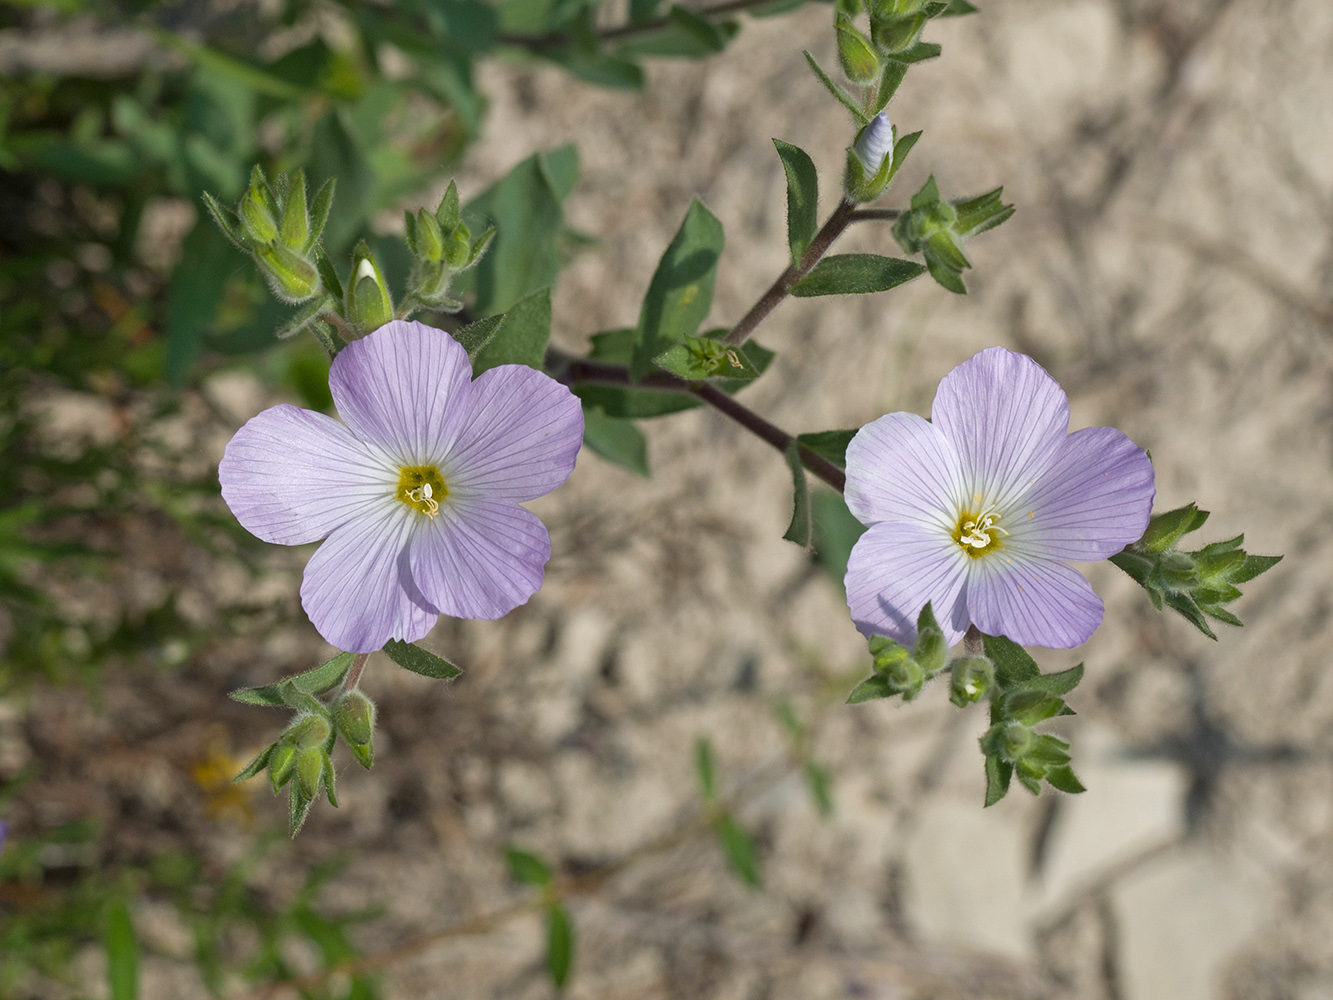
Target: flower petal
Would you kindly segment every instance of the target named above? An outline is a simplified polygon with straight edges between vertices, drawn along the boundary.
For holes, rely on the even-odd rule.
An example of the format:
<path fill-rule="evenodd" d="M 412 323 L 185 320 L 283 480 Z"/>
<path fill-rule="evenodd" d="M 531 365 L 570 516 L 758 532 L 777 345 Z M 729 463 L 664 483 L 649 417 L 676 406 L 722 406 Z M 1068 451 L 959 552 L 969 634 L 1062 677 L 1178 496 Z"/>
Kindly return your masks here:
<path fill-rule="evenodd" d="M 358 441 L 344 425 L 324 415 L 282 403 L 259 414 L 239 429 L 227 446 L 218 470 L 222 496 L 240 523 L 253 534 L 268 542 L 292 545 L 319 540 L 381 498 L 393 495 L 395 477 L 386 460 Z"/>
<path fill-rule="evenodd" d="M 409 558 L 412 576 L 429 601 L 446 614 L 461 618 L 498 619 L 526 601 L 540 588 L 551 550 L 549 535 L 538 517 L 512 501 L 475 497 L 458 497 L 451 495 L 434 521 L 421 527 L 412 542 Z"/>
<path fill-rule="evenodd" d="M 437 464 L 445 457 L 468 411 L 466 403 L 470 390 L 471 368 L 465 349 L 447 333 L 416 322 L 393 321 L 342 349 L 332 363 L 329 378 L 330 389 L 341 418 L 357 436 L 386 450 L 400 465 Z"/>
<path fill-rule="evenodd" d="M 1048 467 L 1067 434 L 1069 415 L 1067 396 L 1055 380 L 1032 359 L 996 346 L 983 351 L 956 367 L 941 380 L 932 407 L 932 421 L 956 446 L 973 503 L 1008 508 Z"/>
<path fill-rule="evenodd" d="M 439 613 L 421 594 L 408 571 L 406 552 L 421 515 L 391 499 L 336 529 L 314 554 L 305 569 L 301 592 L 302 604 L 315 627 L 328 642 L 346 652 L 369 652 L 380 649 L 390 638 L 411 642 L 423 638 L 433 626 Z"/>
<path fill-rule="evenodd" d="M 1051 467 L 1021 501 L 1013 516 L 1012 543 L 1034 554 L 1062 560 L 1094 561 L 1109 557 L 1143 536 L 1150 516 L 1154 495 L 1154 473 L 1149 457 L 1120 431 L 1106 426 L 1082 429 L 1068 436 Z"/>
<path fill-rule="evenodd" d="M 967 608 L 973 622 L 983 633 L 1005 636 L 1019 644 L 1055 648 L 1069 648 L 1085 642 L 1101 623 L 1104 611 L 1102 602 L 1085 578 L 1077 571 L 1061 562 L 1019 554 L 1005 555 L 997 554 L 973 560 L 966 590 Z"/>
<path fill-rule="evenodd" d="M 934 425 L 914 413 L 890 413 L 861 428 L 847 447 L 845 499 L 851 512 L 866 525 L 886 520 L 938 525 L 948 532 L 954 530 L 957 505 L 965 495 L 959 455 L 952 442 Z"/>
<path fill-rule="evenodd" d="M 471 386 L 470 411 L 448 458 L 445 474 L 451 490 L 518 501 L 536 499 L 566 482 L 573 469 L 584 431 L 581 404 L 565 385 L 527 366 L 514 364 L 494 367 L 480 374 Z"/>
<path fill-rule="evenodd" d="M 950 646 L 960 640 L 969 623 L 964 591 L 969 558 L 949 536 L 935 528 L 907 523 L 884 522 L 872 525 L 854 545 L 845 579 L 848 603 L 854 623 L 864 635 L 885 634 L 907 645 L 916 639 L 916 618 L 929 600 Z"/>

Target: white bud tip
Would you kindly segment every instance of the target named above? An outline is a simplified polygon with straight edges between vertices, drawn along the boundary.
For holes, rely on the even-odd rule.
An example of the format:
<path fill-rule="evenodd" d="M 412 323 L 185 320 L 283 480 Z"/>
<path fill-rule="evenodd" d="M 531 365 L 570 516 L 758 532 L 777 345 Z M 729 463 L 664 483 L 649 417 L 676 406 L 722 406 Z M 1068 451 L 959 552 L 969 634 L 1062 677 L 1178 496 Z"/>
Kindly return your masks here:
<path fill-rule="evenodd" d="M 893 148 L 893 129 L 886 112 L 880 112 L 864 129 L 855 144 L 854 150 L 866 171 L 872 175 L 877 174 L 885 159 Z"/>
<path fill-rule="evenodd" d="M 354 281 L 359 281 L 363 278 L 368 277 L 373 280 L 375 277 L 375 271 L 373 266 L 368 258 L 363 258 L 358 265 L 355 276 Z"/>

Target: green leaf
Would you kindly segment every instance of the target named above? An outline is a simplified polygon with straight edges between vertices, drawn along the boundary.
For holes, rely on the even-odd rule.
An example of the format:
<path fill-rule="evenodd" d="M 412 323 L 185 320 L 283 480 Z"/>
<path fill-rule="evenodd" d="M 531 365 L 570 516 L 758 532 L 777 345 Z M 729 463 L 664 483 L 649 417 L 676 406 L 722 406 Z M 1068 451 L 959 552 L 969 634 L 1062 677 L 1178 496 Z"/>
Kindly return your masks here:
<path fill-rule="evenodd" d="M 761 881 L 759 860 L 756 847 L 751 837 L 740 827 L 729 813 L 723 813 L 716 820 L 715 827 L 725 856 L 732 870 L 749 886 L 757 888 Z"/>
<path fill-rule="evenodd" d="M 887 677 L 875 674 L 858 685 L 848 697 L 847 704 L 857 704 L 871 700 L 894 697 L 896 693 L 891 688 Z"/>
<path fill-rule="evenodd" d="M 786 459 L 792 474 L 794 487 L 793 511 L 790 523 L 783 537 L 799 545 L 810 546 L 812 536 L 812 518 L 808 487 L 804 468 L 802 464 L 797 442 L 793 441 L 786 451 Z"/>
<path fill-rule="evenodd" d="M 845 455 L 847 447 L 858 431 L 857 429 L 848 429 L 806 433 L 798 435 L 797 440 L 802 446 L 826 459 L 841 468 L 845 468 Z"/>
<path fill-rule="evenodd" d="M 512 877 L 522 884 L 543 887 L 551 884 L 555 877 L 550 867 L 534 854 L 512 847 L 505 847 L 505 855 Z"/>
<path fill-rule="evenodd" d="M 281 706 L 286 704 L 280 692 L 281 685 L 289 682 L 300 692 L 307 695 L 320 695 L 342 682 L 355 656 L 352 652 L 341 652 L 322 665 L 284 679 L 270 685 L 239 689 L 228 694 L 233 700 L 246 704 L 266 706 Z"/>
<path fill-rule="evenodd" d="M 805 151 L 775 138 L 774 143 L 783 166 L 787 181 L 787 217 L 788 239 L 793 263 L 798 265 L 817 232 L 818 228 L 818 183 L 817 172 L 813 162 Z"/>
<path fill-rule="evenodd" d="M 887 58 L 903 64 L 912 64 L 938 57 L 942 50 L 941 45 L 936 43 L 919 42 L 905 50 L 888 55 Z"/>
<path fill-rule="evenodd" d="M 228 240 L 218 229 L 200 220 L 184 241 L 180 261 L 173 272 L 167 294 L 166 316 L 164 325 L 167 344 L 166 374 L 170 385 L 181 386 L 200 355 L 205 336 L 212 326 L 221 303 L 226 284 L 236 270 Z"/>
<path fill-rule="evenodd" d="M 843 587 L 850 554 L 856 542 L 867 529 L 848 509 L 842 494 L 829 490 L 817 490 L 812 495 L 812 508 L 814 524 L 814 543 L 818 560 L 839 588 Z"/>
<path fill-rule="evenodd" d="M 630 23 L 637 26 L 651 21 L 655 18 L 657 10 L 660 5 L 661 0 L 630 0 L 629 13 L 629 19 Z"/>
<path fill-rule="evenodd" d="M 698 199 L 694 199 L 678 231 L 659 263 L 644 300 L 637 329 L 637 341 L 630 367 L 634 378 L 640 379 L 654 368 L 653 360 L 673 345 L 695 334 L 711 307 L 717 265 L 724 243 L 723 226 Z"/>
<path fill-rule="evenodd" d="M 483 316 L 506 311 L 524 297 L 554 284 L 562 262 L 560 243 L 564 228 L 562 197 L 572 186 L 569 182 L 570 165 L 578 163 L 561 150 L 545 156 L 535 155 L 517 164 L 506 176 L 466 205 L 463 216 L 476 233 L 493 224 L 497 231 L 490 248 L 474 269 L 459 274 L 454 290 L 461 294 L 471 287 L 475 290 L 475 311 Z"/>
<path fill-rule="evenodd" d="M 895 94 L 906 74 L 909 67 L 907 63 L 895 61 L 891 59 L 885 62 L 873 107 L 873 113 L 877 114 L 883 110 Z"/>
<path fill-rule="evenodd" d="M 453 332 L 454 339 L 463 346 L 469 355 L 469 359 L 475 362 L 476 355 L 489 344 L 494 337 L 504 318 L 504 314 L 485 317 L 475 321 Z"/>
<path fill-rule="evenodd" d="M 827 74 L 809 52 L 805 50 L 804 55 L 812 70 L 820 81 L 829 91 L 851 114 L 858 125 L 865 125 L 870 121 L 870 117 L 861 109 L 856 101 L 837 83 Z"/>
<path fill-rule="evenodd" d="M 691 39 L 706 53 L 714 53 L 723 51 L 729 38 L 718 26 L 683 5 L 673 5 L 668 12 L 668 19 L 680 32 Z"/>
<path fill-rule="evenodd" d="M 1062 672 L 1043 674 L 1022 683 L 1015 689 L 1019 690 L 1043 692 L 1054 695 L 1064 695 L 1072 691 L 1082 680 L 1084 673 L 1084 666 L 1080 664 Z"/>
<path fill-rule="evenodd" d="M 123 901 L 117 901 L 108 909 L 104 938 L 106 952 L 109 989 L 111 1000 L 137 1000 L 139 989 L 139 947 L 127 906 Z"/>
<path fill-rule="evenodd" d="M 554 903 L 547 908 L 548 927 L 547 942 L 547 968 L 553 982 L 557 989 L 562 989 L 567 981 L 571 967 L 574 947 L 574 935 L 572 923 L 566 910 L 558 904 Z"/>
<path fill-rule="evenodd" d="M 494 332 L 478 350 L 473 358 L 474 375 L 504 364 L 523 364 L 540 371 L 542 367 L 550 334 L 552 312 L 550 288 L 544 288 L 518 301 L 504 313 Z"/>
<path fill-rule="evenodd" d="M 938 16 L 945 17 L 952 17 L 968 15 L 977 12 L 978 8 L 967 0 L 950 0 L 949 6 Z"/>
<path fill-rule="evenodd" d="M 308 816 L 312 801 L 302 793 L 298 781 L 292 781 L 290 785 L 289 804 L 289 837 L 294 839 L 302 828 Z"/>
<path fill-rule="evenodd" d="M 1013 771 L 1012 765 L 993 755 L 985 757 L 986 792 L 984 806 L 988 807 L 1003 799 L 1008 792 Z"/>
<path fill-rule="evenodd" d="M 408 643 L 397 640 L 390 640 L 383 648 L 383 652 L 399 665 L 412 672 L 434 679 L 448 680 L 460 675 L 463 671 L 453 664 L 413 643 Z"/>
<path fill-rule="evenodd" d="M 918 131 L 900 137 L 894 145 L 892 166 L 890 172 L 890 177 L 896 174 L 903 164 L 906 158 L 923 133 Z"/>
<path fill-rule="evenodd" d="M 543 53 L 561 65 L 577 78 L 599 86 L 627 90 L 642 90 L 646 82 L 645 74 L 639 64 L 630 59 L 604 52 L 588 53 L 578 49 Z"/>
<path fill-rule="evenodd" d="M 1026 681 L 1030 681 L 1040 676 L 1040 671 L 1036 663 L 1023 647 L 1002 636 L 988 636 L 983 636 L 985 653 L 996 666 L 996 680 L 1000 687 L 1007 689 Z"/>
<path fill-rule="evenodd" d="M 716 378 L 736 382 L 752 381 L 761 374 L 748 359 L 741 348 L 727 347 L 710 336 L 700 337 L 687 337 L 684 342 L 669 349 L 653 359 L 656 366 L 687 381 L 704 381 Z"/>
<path fill-rule="evenodd" d="M 1072 769 L 1068 764 L 1048 768 L 1044 777 L 1051 786 L 1061 791 L 1072 794 L 1080 793 L 1086 790 L 1074 773 Z"/>
<path fill-rule="evenodd" d="M 1238 584 L 1247 582 L 1270 569 L 1282 560 L 1284 556 L 1259 556 L 1247 554 L 1245 559 L 1239 568 L 1228 574 L 1228 581 L 1234 584 Z"/>
<path fill-rule="evenodd" d="M 247 780 L 257 775 L 267 766 L 276 744 L 271 744 L 262 751 L 240 772 L 231 781 L 238 782 Z"/>
<path fill-rule="evenodd" d="M 715 800 L 717 795 L 717 778 L 716 765 L 710 742 L 706 737 L 698 737 L 694 744 L 696 770 L 702 795 L 706 802 L 711 802 Z"/>
<path fill-rule="evenodd" d="M 791 293 L 798 297 L 810 297 L 839 294 L 861 294 L 883 291 L 897 286 L 922 274 L 926 268 L 912 261 L 871 254 L 858 253 L 825 257 L 804 277 L 793 286 Z"/>
<path fill-rule="evenodd" d="M 631 38 L 617 47 L 616 54 L 624 59 L 643 56 L 703 58 L 719 52 L 737 33 L 739 26 L 735 21 L 710 22 L 684 7 L 676 6 L 669 13 L 667 22 L 654 30 Z"/>
<path fill-rule="evenodd" d="M 602 458 L 646 478 L 650 478 L 650 470 L 646 439 L 636 425 L 629 420 L 609 417 L 599 408 L 584 405 L 584 444 Z"/>

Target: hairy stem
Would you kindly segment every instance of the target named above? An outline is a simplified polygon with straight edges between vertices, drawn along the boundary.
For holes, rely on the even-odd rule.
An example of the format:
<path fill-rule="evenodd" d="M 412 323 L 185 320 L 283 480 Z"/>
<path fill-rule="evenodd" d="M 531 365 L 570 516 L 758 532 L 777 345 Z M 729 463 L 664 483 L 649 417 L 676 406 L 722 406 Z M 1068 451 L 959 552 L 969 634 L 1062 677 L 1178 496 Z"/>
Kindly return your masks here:
<path fill-rule="evenodd" d="M 984 646 L 982 633 L 977 629 L 975 625 L 970 624 L 963 638 L 965 651 L 968 656 L 980 656 L 984 655 Z"/>
<path fill-rule="evenodd" d="M 730 346 L 737 346 L 744 343 L 755 329 L 790 292 L 792 287 L 822 259 L 837 238 L 853 220 L 856 210 L 854 203 L 844 198 L 820 229 L 798 263 L 788 266 L 743 318 L 727 333 L 722 342 Z"/>
<path fill-rule="evenodd" d="M 552 376 L 567 385 L 586 384 L 601 384 L 654 389 L 692 395 L 730 418 L 784 454 L 795 439 L 719 389 L 705 382 L 691 382 L 665 372 L 650 373 L 636 383 L 626 366 L 574 357 L 551 349 L 547 356 L 547 369 Z M 801 445 L 798 450 L 803 466 L 810 472 L 840 492 L 844 490 L 845 476 L 841 468 Z"/>
<path fill-rule="evenodd" d="M 356 654 L 348 671 L 343 680 L 342 689 L 346 691 L 354 690 L 359 684 L 360 679 L 369 655 L 365 653 Z"/>
<path fill-rule="evenodd" d="M 871 221 L 877 220 L 884 221 L 894 221 L 901 217 L 903 211 L 896 209 L 856 209 L 851 213 L 850 222 Z"/>

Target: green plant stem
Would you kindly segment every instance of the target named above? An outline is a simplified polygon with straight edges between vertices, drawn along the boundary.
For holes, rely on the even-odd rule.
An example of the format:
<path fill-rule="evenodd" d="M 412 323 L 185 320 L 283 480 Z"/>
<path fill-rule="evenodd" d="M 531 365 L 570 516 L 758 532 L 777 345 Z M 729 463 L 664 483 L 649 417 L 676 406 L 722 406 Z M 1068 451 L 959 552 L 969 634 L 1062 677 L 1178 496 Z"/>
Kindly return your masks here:
<path fill-rule="evenodd" d="M 856 213 L 855 203 L 844 198 L 815 236 L 799 262 L 788 266 L 756 303 L 721 341 L 728 346 L 739 346 L 749 338 L 757 326 L 789 295 L 791 288 L 821 260 L 835 241 L 853 220 Z"/>
<path fill-rule="evenodd" d="M 597 32 L 598 39 L 604 42 L 618 42 L 663 30 L 672 25 L 670 17 L 662 16 L 640 24 L 627 24 L 612 28 L 602 29 Z M 563 32 L 539 36 L 517 35 L 501 35 L 498 40 L 500 44 L 523 48 L 538 53 L 547 49 L 556 48 L 569 43 L 572 38 Z M 772 4 L 773 0 L 725 0 L 711 6 L 693 9 L 693 13 L 702 18 L 709 20 Z"/>
<path fill-rule="evenodd" d="M 654 389 L 692 395 L 730 418 L 784 454 L 794 441 L 794 437 L 761 417 L 718 388 L 706 382 L 691 382 L 665 372 L 654 372 L 635 382 L 626 366 L 575 357 L 552 349 L 547 356 L 547 370 L 556 379 L 570 386 L 581 384 L 600 384 Z M 843 471 L 831 462 L 803 446 L 799 446 L 798 451 L 803 467 L 841 493 L 844 489 L 845 477 Z"/>

